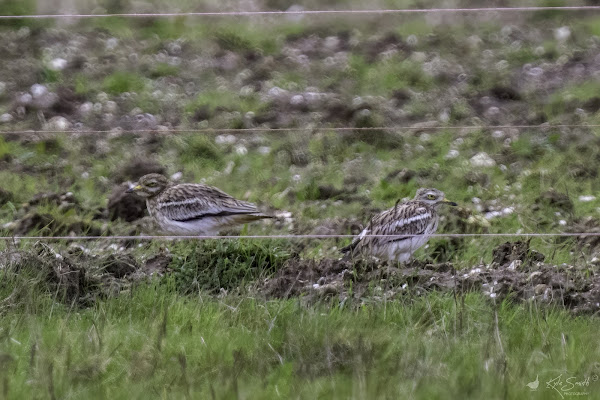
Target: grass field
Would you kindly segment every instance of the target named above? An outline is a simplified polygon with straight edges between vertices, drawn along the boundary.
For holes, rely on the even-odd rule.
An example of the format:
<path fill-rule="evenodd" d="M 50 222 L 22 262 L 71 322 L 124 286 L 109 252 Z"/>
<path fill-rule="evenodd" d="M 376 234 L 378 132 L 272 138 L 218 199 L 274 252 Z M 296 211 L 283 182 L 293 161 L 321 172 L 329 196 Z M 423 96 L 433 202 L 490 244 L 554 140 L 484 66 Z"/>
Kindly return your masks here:
<path fill-rule="evenodd" d="M 337 301 L 307 306 L 300 299 L 267 301 L 255 298 L 230 296 L 219 300 L 206 296 L 180 297 L 164 283 L 134 288 L 130 294 L 98 303 L 84 310 L 74 310 L 54 302 L 51 296 L 37 296 L 23 301 L 2 316 L 2 394 L 12 398 L 236 398 L 423 398 L 457 397 L 472 398 L 547 398 L 558 395 L 545 389 L 534 393 L 525 385 L 539 376 L 541 385 L 563 373 L 564 387 L 571 375 L 581 381 L 590 376 L 590 385 L 579 389 L 596 399 L 599 349 L 596 340 L 599 324 L 596 319 L 574 318 L 557 309 L 540 308 L 534 304 L 514 306 L 507 302 L 495 304 L 475 294 L 457 298 L 435 294 L 410 300 L 358 305 L 341 304 Z"/>
<path fill-rule="evenodd" d="M 156 234 L 143 202 L 124 193 L 125 184 L 146 172 L 160 172 L 184 182 L 206 182 L 279 216 L 276 220 L 244 226 L 241 235 L 357 234 L 371 216 L 424 187 L 437 187 L 460 206 L 443 212 L 439 233 L 533 233 L 600 232 L 600 12 L 545 12 L 510 14 L 357 16 L 302 18 L 110 18 L 79 21 L 13 21 L 0 23 L 0 132 L 0 229 L 4 236 L 102 236 Z M 596 237 L 540 237 L 528 241 L 515 237 L 432 238 L 407 266 L 367 260 L 339 261 L 339 251 L 350 239 L 155 241 L 129 240 L 63 241 L 7 240 L 0 244 L 0 398 L 207 398 L 265 399 L 482 398 L 525 399 L 600 398 L 600 320 L 600 240 Z M 107 12 L 214 11 L 218 5 L 181 2 L 98 1 Z M 482 6 L 470 1 L 455 3 L 397 0 L 370 4 L 376 8 Z M 34 1 L 0 2 L 0 14 L 34 13 L 41 8 Z M 252 9 L 288 9 L 291 2 L 269 0 L 243 5 Z M 590 2 L 504 2 L 485 6 L 576 5 Z M 362 3 L 325 4 L 310 1 L 305 9 L 361 7 Z M 93 11 L 82 1 L 78 12 Z"/>

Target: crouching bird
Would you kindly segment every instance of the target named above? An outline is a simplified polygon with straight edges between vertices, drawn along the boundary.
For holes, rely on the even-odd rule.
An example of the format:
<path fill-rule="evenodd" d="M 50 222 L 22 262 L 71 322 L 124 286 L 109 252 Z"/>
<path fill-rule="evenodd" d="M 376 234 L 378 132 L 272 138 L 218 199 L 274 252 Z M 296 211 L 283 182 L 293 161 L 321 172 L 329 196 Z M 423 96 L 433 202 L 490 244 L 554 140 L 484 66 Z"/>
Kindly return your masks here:
<path fill-rule="evenodd" d="M 366 228 L 353 240 L 351 244 L 341 249 L 342 253 L 346 253 L 346 257 L 351 257 L 358 254 L 367 255 L 386 260 L 402 262 L 409 261 L 413 253 L 427 242 L 430 236 L 436 232 L 439 220 L 438 207 L 444 204 L 454 206 L 458 205 L 446 199 L 443 192 L 436 189 L 430 189 L 420 188 L 413 199 L 403 203 L 397 202 L 394 207 L 373 217 Z M 370 236 L 373 235 L 390 235 L 389 237 L 383 236 Z"/>
<path fill-rule="evenodd" d="M 134 186 L 127 190 L 145 199 L 149 214 L 153 217 L 164 232 L 177 235 L 192 235 L 213 236 L 218 235 L 221 230 L 261 219 L 272 217 L 259 211 L 255 204 L 237 199 L 214 187 L 201 184 L 184 183 L 180 184 L 173 184 L 164 175 L 154 173 L 142 176 Z"/>

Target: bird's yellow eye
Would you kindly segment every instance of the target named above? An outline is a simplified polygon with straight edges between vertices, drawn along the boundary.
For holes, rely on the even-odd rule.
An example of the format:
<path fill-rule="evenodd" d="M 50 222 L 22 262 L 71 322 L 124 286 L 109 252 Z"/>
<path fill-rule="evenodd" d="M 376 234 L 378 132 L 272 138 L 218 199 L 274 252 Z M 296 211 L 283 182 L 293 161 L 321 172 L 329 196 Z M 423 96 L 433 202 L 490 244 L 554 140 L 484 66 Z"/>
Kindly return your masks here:
<path fill-rule="evenodd" d="M 431 200 L 435 200 L 436 198 L 436 196 L 432 194 L 428 194 L 427 197 L 427 199 Z"/>
<path fill-rule="evenodd" d="M 148 182 L 146 186 L 150 187 L 154 187 L 158 184 L 156 182 L 152 181 L 153 182 Z"/>

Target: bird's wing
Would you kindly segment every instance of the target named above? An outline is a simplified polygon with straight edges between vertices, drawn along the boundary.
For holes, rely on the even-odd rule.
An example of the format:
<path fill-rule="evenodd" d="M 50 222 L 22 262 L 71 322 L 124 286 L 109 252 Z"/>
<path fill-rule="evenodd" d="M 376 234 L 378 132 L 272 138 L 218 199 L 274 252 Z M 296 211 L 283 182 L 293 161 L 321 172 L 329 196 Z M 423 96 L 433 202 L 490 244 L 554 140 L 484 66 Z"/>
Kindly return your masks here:
<path fill-rule="evenodd" d="M 388 243 L 401 241 L 410 238 L 410 235 L 417 235 L 424 234 L 430 221 L 434 216 L 434 211 L 429 207 L 420 203 L 410 203 L 400 204 L 373 217 L 368 225 L 352 242 L 349 246 L 344 247 L 341 251 L 346 252 L 354 250 L 358 246 L 363 246 L 384 245 Z M 374 237 L 369 235 L 395 235 L 392 237 Z"/>
<path fill-rule="evenodd" d="M 358 236 L 354 237 L 352 241 L 349 245 L 342 248 L 339 250 L 343 253 L 347 253 L 352 251 L 364 240 L 365 236 L 370 234 L 371 230 L 371 225 L 369 224 Z"/>
<path fill-rule="evenodd" d="M 394 235 L 394 237 L 387 237 L 373 238 L 378 240 L 379 244 L 383 244 L 405 240 L 411 237 L 411 235 L 421 235 L 425 233 L 430 222 L 434 215 L 435 211 L 431 208 L 419 203 L 408 203 L 401 204 L 387 211 L 378 221 L 373 223 L 372 235 Z"/>
<path fill-rule="evenodd" d="M 209 186 L 197 184 L 180 184 L 167 189 L 161 195 L 157 202 L 157 208 L 166 218 L 176 221 L 185 222 L 211 216 L 224 216 L 248 214 L 261 214 L 255 204 L 236 199 L 222 191 L 216 188 Z"/>

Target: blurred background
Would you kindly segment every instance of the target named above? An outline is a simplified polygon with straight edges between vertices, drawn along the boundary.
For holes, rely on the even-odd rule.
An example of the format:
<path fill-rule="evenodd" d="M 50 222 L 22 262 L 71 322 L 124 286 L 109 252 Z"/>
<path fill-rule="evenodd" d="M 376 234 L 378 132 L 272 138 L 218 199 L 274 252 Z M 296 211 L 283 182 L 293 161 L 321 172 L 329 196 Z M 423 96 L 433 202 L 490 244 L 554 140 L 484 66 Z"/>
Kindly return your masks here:
<path fill-rule="evenodd" d="M 600 229 L 598 192 L 600 100 L 600 12 L 542 10 L 523 12 L 463 12 L 459 13 L 141 17 L 22 19 L 0 21 L 3 61 L 0 65 L 0 119 L 3 192 L 0 213 L 5 231 L 22 234 L 138 233 L 152 230 L 143 223 L 146 213 L 143 201 L 122 194 L 123 184 L 147 172 L 161 172 L 179 181 L 204 182 L 287 215 L 285 222 L 252 226 L 256 233 L 355 234 L 373 213 L 389 208 L 398 199 L 411 198 L 419 187 L 436 187 L 461 204 L 460 212 L 445 216 L 440 231 L 457 233 L 514 232 L 570 232 Z M 143 1 L 36 1 L 0 2 L 1 14 L 121 13 L 341 9 L 446 8 L 482 6 L 474 1 L 384 1 L 366 4 L 356 1 L 334 2 L 248 1 L 241 2 Z M 473 264 L 503 240 L 442 239 L 422 250 L 429 258 Z M 559 261 L 595 255 L 598 251 L 591 239 L 551 239 L 537 241 Z M 504 1 L 486 3 L 485 7 L 595 5 L 590 1 L 566 2 L 556 1 Z M 327 245 L 302 248 L 311 255 L 334 255 L 343 241 L 333 241 Z"/>

